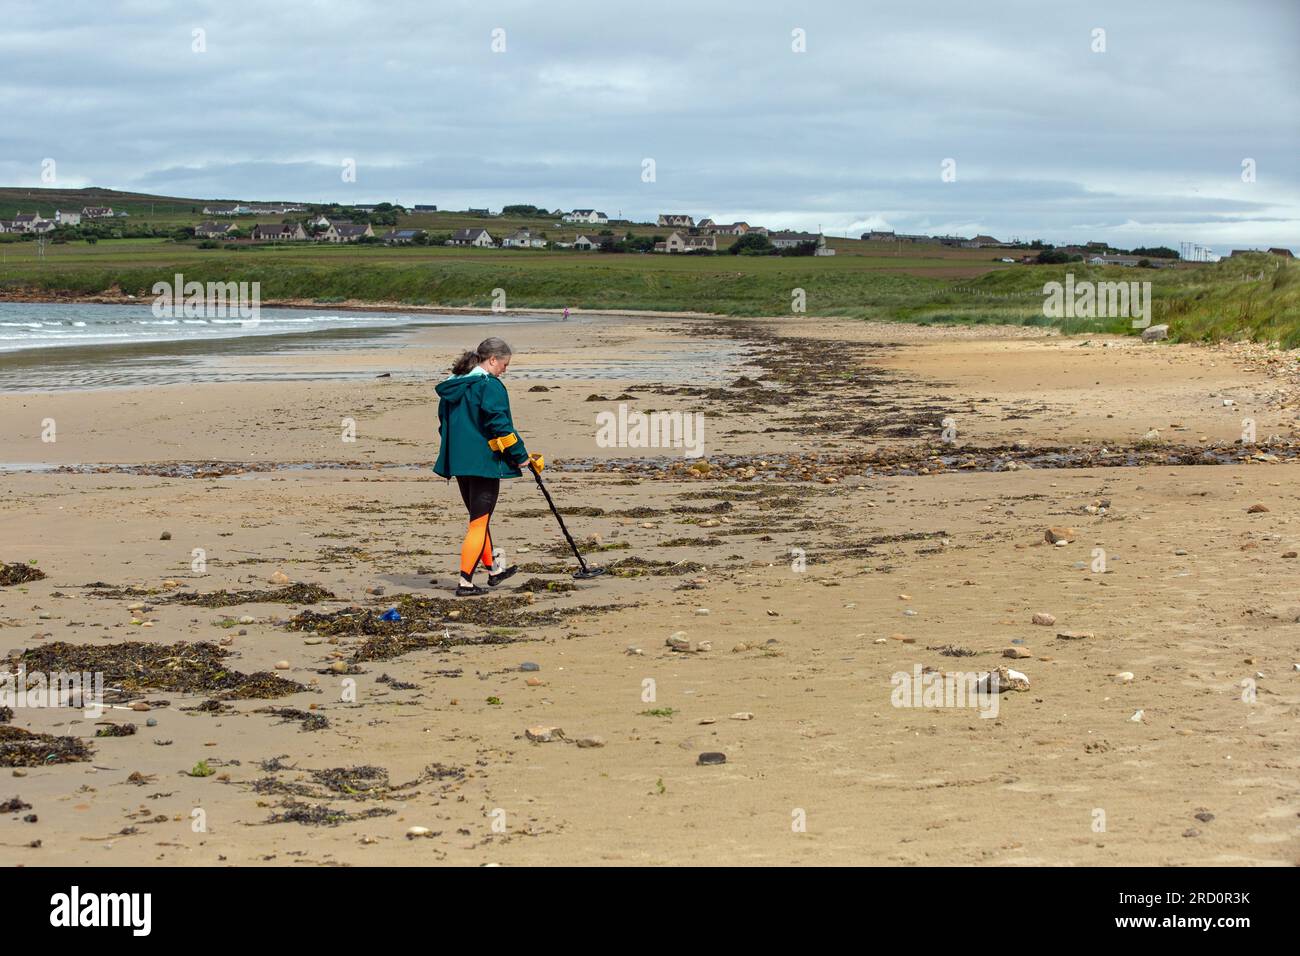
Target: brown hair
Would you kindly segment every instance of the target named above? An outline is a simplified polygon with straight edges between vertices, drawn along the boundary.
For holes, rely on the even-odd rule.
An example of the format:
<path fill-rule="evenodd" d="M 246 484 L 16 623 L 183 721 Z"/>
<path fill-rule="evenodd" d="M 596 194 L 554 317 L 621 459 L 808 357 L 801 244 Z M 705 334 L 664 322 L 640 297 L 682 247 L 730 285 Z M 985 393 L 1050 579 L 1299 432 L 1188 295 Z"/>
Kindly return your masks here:
<path fill-rule="evenodd" d="M 495 337 L 490 337 L 480 342 L 475 351 L 465 351 L 456 359 L 451 367 L 451 371 L 456 375 L 464 375 L 477 365 L 490 358 L 506 359 L 512 355 L 512 351 L 509 345 L 502 339 Z"/>

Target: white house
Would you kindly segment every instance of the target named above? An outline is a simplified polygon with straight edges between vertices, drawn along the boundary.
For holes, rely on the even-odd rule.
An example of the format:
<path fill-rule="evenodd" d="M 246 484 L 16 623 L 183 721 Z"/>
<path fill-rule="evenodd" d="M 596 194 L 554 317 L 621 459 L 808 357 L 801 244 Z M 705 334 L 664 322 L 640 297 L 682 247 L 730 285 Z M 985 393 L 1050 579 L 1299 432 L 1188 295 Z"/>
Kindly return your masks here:
<path fill-rule="evenodd" d="M 576 209 L 562 216 L 564 222 L 596 224 L 608 224 L 608 216 L 603 212 L 590 209 Z"/>
<path fill-rule="evenodd" d="M 331 227 L 335 237 L 332 241 L 345 243 L 356 242 L 364 237 L 373 238 L 375 234 L 370 224 L 332 223 Z"/>
<path fill-rule="evenodd" d="M 213 221 L 204 221 L 195 226 L 195 236 L 200 239 L 219 238 L 226 237 L 236 229 L 235 225 L 229 222 L 221 223 Z"/>
<path fill-rule="evenodd" d="M 502 239 L 502 246 L 508 248 L 546 248 L 547 240 L 538 236 L 533 236 L 528 228 L 524 228 Z"/>
<path fill-rule="evenodd" d="M 11 231 L 15 232 L 30 233 L 45 231 L 38 227 L 46 220 L 42 219 L 39 212 L 26 214 L 20 212 L 16 214 L 11 226 Z"/>
<path fill-rule="evenodd" d="M 663 227 L 680 227 L 691 228 L 696 225 L 692 216 L 683 214 L 659 214 L 658 218 L 657 225 Z"/>
<path fill-rule="evenodd" d="M 252 231 L 252 239 L 260 241 L 305 241 L 308 237 L 301 224 L 297 223 L 290 224 L 257 224 Z"/>
<path fill-rule="evenodd" d="M 60 210 L 56 210 L 55 221 L 58 225 L 75 226 L 81 225 L 81 214 L 76 212 L 67 212 Z"/>
<path fill-rule="evenodd" d="M 665 242 L 655 244 L 655 252 L 678 253 L 683 253 L 699 249 L 716 251 L 717 247 L 716 237 L 712 235 L 704 236 L 692 236 L 686 233 L 674 231 Z"/>
<path fill-rule="evenodd" d="M 819 249 L 825 245 L 824 237 L 818 234 L 793 231 L 777 231 L 770 234 L 770 241 L 775 248 L 791 248 L 807 243 L 816 243 Z"/>
<path fill-rule="evenodd" d="M 483 248 L 490 248 L 495 246 L 495 242 L 487 231 L 481 228 L 469 228 L 456 230 L 446 244 L 456 246 L 473 246 Z"/>

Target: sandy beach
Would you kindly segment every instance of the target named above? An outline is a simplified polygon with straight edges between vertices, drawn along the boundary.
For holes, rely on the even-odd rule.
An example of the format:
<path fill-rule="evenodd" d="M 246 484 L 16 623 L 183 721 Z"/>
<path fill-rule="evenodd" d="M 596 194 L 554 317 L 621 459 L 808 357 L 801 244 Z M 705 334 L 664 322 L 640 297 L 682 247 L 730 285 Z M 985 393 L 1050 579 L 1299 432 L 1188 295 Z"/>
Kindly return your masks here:
<path fill-rule="evenodd" d="M 583 582 L 538 489 L 528 479 L 506 483 L 492 533 L 523 571 L 488 598 L 450 596 L 465 516 L 457 491 L 428 470 L 437 450 L 435 386 L 456 352 L 501 329 L 491 323 L 422 327 L 336 348 L 250 351 L 220 359 L 229 379 L 132 387 L 0 391 L 0 562 L 38 567 L 45 577 L 0 587 L 0 651 L 30 670 L 109 666 L 110 708 L 98 721 L 73 708 L 15 708 L 0 737 L 12 749 L 18 730 L 46 735 L 1 769 L 0 862 L 27 865 L 673 864 L 1294 865 L 1300 861 L 1300 573 L 1299 384 L 1296 354 L 1057 335 L 1029 328 L 926 328 L 834 320 L 578 315 L 505 327 L 516 357 L 505 380 L 528 448 L 546 453 L 548 485 L 588 560 L 611 573 Z M 995 695 L 996 715 L 972 707 L 898 706 L 896 675 L 997 672 L 1022 673 L 1029 686 Z M 625 409 L 703 416 L 703 457 L 675 448 L 601 447 L 597 414 Z M 158 655 L 126 644 L 190 646 Z"/>

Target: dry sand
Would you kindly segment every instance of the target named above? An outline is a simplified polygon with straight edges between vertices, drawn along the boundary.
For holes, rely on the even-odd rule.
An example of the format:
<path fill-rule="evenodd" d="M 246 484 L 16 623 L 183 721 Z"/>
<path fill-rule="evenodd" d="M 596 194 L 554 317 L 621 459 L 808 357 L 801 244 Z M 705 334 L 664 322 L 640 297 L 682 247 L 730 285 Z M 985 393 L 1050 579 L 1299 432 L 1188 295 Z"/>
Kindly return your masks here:
<path fill-rule="evenodd" d="M 999 331 L 932 330 L 829 321 L 733 322 L 620 316 L 510 328 L 517 358 L 508 377 L 519 429 L 555 466 L 546 476 L 561 507 L 601 510 L 568 518 L 577 536 L 600 535 L 590 560 L 698 561 L 704 568 L 580 583 L 577 592 L 538 593 L 529 610 L 591 608 L 560 620 L 498 631 L 441 617 L 447 636 L 473 642 L 355 663 L 355 702 L 330 664 L 351 661 L 363 638 L 320 638 L 279 625 L 304 607 L 259 603 L 213 609 L 168 602 L 167 578 L 189 591 L 265 589 L 275 571 L 336 594 L 310 611 L 390 607 L 400 594 L 447 597 L 464 523 L 457 492 L 422 468 L 436 453 L 435 383 L 450 354 L 491 328 L 424 329 L 393 348 L 236 360 L 394 377 L 0 395 L 0 461 L 56 463 L 251 462 L 245 474 L 203 479 L 119 472 L 0 474 L 0 561 L 38 560 L 46 579 L 0 589 L 0 652 L 64 641 L 79 645 L 227 640 L 236 671 L 273 671 L 310 689 L 275 700 L 232 700 L 222 712 L 188 710 L 213 695 L 152 690 L 152 711 L 110 710 L 103 720 L 138 725 L 136 735 L 94 739 L 91 761 L 1 771 L 0 802 L 16 796 L 32 808 L 0 816 L 0 861 L 17 864 L 887 864 L 1296 864 L 1300 802 L 1296 719 L 1300 696 L 1300 535 L 1295 462 L 1026 470 L 864 475 L 799 463 L 812 480 L 741 480 L 750 457 L 929 447 L 950 415 L 958 446 L 1134 446 L 1154 427 L 1161 443 L 1231 442 L 1251 416 L 1260 436 L 1296 436 L 1295 357 Z M 579 459 L 627 459 L 673 452 L 596 448 L 594 415 L 627 391 L 631 408 L 705 412 L 708 478 L 573 471 Z M 892 707 L 891 675 L 920 667 L 983 672 L 1002 664 L 1025 673 L 1031 687 L 1001 695 L 995 719 L 970 708 Z M 562 562 L 562 539 L 531 481 L 507 484 L 492 530 L 516 562 Z M 826 377 L 802 390 L 765 380 L 764 404 L 730 383 L 788 360 L 825 354 Z M 97 726 L 74 710 L 19 708 L 9 726 L 91 739 Z M 312 776 L 312 770 L 381 767 L 396 790 L 360 794 L 375 778 Z M 309 710 L 330 725 L 311 732 L 259 710 L 273 706 Z M 268 820 L 293 809 L 361 817 L 323 825 Z M 159 590 L 146 597 L 92 597 L 90 583 Z M 260 470 L 256 463 L 342 461 L 357 467 Z M 677 631 L 712 648 L 679 654 L 664 643 Z M 566 739 L 536 744 L 524 732 L 531 726 L 561 727 Z M 726 389 L 701 395 L 665 394 L 651 383 Z M 1048 526 L 1076 528 L 1071 544 L 1046 544 Z M 705 750 L 726 753 L 723 766 L 696 765 Z M 57 442 L 39 440 L 44 418 L 57 421 Z M 194 548 L 207 552 L 206 575 L 190 570 Z M 356 443 L 341 442 L 343 418 L 356 420 Z M 205 759 L 213 776 L 185 775 Z"/>

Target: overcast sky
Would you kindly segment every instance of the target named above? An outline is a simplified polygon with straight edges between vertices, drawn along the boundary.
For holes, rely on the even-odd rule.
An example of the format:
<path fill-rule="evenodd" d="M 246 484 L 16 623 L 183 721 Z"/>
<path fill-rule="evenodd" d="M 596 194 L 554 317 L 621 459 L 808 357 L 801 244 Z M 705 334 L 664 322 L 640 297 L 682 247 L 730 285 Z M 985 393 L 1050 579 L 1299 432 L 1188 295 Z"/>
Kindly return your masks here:
<path fill-rule="evenodd" d="M 1237 246 L 1300 245 L 1300 5 L 1296 0 L 1091 2 L 808 0 L 805 5 L 761 0 L 551 0 L 535 3 L 494 0 L 243 0 L 148 2 L 3 0 L 0 28 L 0 183 L 41 186 L 42 160 L 54 159 L 58 186 L 93 185 L 199 198 L 428 203 L 447 209 L 529 202 L 551 208 L 589 207 L 642 220 L 663 211 L 854 235 L 868 228 L 1066 240 L 1104 239 L 1121 246 L 1198 241 L 1222 252 Z M 341 176 L 348 159 L 356 161 L 355 183 Z M 941 176 L 948 159 L 955 161 L 955 182 Z M 654 181 L 642 181 L 646 159 L 654 161 Z M 1242 181 L 1247 159 L 1254 161 L 1254 182 Z"/>

